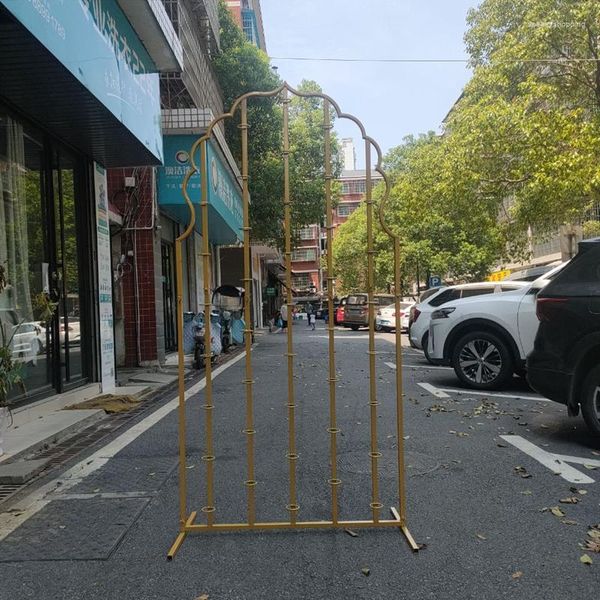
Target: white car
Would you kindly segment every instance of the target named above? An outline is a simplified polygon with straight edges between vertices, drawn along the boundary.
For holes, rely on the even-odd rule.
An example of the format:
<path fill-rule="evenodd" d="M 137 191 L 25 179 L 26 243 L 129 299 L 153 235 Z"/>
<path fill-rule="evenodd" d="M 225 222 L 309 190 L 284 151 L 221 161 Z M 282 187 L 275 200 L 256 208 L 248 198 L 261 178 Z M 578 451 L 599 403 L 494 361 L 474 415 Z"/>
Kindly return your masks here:
<path fill-rule="evenodd" d="M 459 300 L 448 303 L 431 313 L 428 342 L 429 357 L 435 363 L 451 365 L 459 379 L 468 386 L 477 389 L 487 390 L 500 388 L 509 382 L 515 373 L 524 374 L 526 356 L 532 351 L 539 321 L 536 316 L 536 295 L 564 265 L 560 265 L 534 281 L 514 291 Z"/>
<path fill-rule="evenodd" d="M 28 362 L 32 360 L 39 354 L 43 353 L 45 347 L 46 337 L 46 329 L 40 324 L 36 322 L 24 322 L 13 327 L 12 342 L 11 346 L 12 348 L 13 360 L 20 362 Z"/>
<path fill-rule="evenodd" d="M 391 304 L 378 310 L 376 316 L 376 320 L 375 327 L 377 331 L 388 331 L 395 330 L 397 321 L 396 318 L 395 304 Z M 401 302 L 400 305 L 401 331 L 408 331 L 410 310 L 414 306 L 414 302 Z"/>
<path fill-rule="evenodd" d="M 444 304 L 459 299 L 492 294 L 520 289 L 528 284 L 524 282 L 516 281 L 488 282 L 462 284 L 441 288 L 416 305 L 411 310 L 409 332 L 410 343 L 415 348 L 423 350 L 427 359 L 429 360 L 428 345 L 429 328 L 431 313 Z"/>

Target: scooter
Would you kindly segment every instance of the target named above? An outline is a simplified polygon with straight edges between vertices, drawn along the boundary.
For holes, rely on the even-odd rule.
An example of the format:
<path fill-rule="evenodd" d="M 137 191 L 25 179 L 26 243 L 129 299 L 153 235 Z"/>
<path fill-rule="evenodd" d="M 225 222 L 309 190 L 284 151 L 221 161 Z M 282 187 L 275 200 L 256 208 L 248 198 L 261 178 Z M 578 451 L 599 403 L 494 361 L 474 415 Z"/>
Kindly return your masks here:
<path fill-rule="evenodd" d="M 221 337 L 222 351 L 225 352 L 233 345 L 233 335 L 232 330 L 233 314 L 241 313 L 244 305 L 244 289 L 229 285 L 222 285 L 215 289 L 212 296 L 212 303 L 219 316 L 219 323 L 221 327 Z"/>
<path fill-rule="evenodd" d="M 199 369 L 204 366 L 205 344 L 205 334 L 204 317 L 203 313 L 199 313 L 194 317 L 193 329 L 194 349 L 193 354 L 194 358 L 193 362 L 194 368 Z"/>

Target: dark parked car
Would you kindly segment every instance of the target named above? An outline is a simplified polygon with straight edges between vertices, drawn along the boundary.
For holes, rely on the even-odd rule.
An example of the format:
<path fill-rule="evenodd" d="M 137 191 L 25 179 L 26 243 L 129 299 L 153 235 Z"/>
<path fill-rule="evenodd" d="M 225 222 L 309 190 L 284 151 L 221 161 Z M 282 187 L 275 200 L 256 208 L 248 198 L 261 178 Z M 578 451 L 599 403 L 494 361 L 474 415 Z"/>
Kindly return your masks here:
<path fill-rule="evenodd" d="M 534 349 L 527 361 L 527 377 L 531 386 L 546 397 L 566 405 L 571 416 L 578 415 L 580 408 L 585 422 L 593 433 L 600 436 L 600 238 L 580 242 L 578 255 L 538 294 L 536 308 L 540 324 L 535 341 Z"/>
<path fill-rule="evenodd" d="M 348 327 L 357 331 L 360 327 L 366 327 L 369 325 L 368 318 L 368 295 L 365 293 L 359 293 L 348 296 L 342 323 L 343 326 Z M 387 294 L 374 294 L 374 300 L 377 304 L 374 308 L 374 315 L 378 309 L 389 305 L 394 302 L 394 296 Z"/>

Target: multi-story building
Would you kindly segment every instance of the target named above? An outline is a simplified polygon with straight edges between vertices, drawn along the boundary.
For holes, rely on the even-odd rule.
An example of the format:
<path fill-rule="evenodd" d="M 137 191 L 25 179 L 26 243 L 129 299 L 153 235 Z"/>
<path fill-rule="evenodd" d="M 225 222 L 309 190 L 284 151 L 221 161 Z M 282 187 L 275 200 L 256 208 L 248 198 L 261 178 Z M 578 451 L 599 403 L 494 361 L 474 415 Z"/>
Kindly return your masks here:
<path fill-rule="evenodd" d="M 266 52 L 265 35 L 260 4 L 260 0 L 226 0 L 226 4 L 230 10 L 234 18 L 249 40 L 259 48 Z"/>
<path fill-rule="evenodd" d="M 300 238 L 292 256 L 293 288 L 300 297 L 309 296 L 320 297 L 326 290 L 326 273 L 322 266 L 321 258 L 326 250 L 326 230 L 317 223 L 299 231 Z M 343 169 L 339 179 L 342 187 L 341 194 L 337 207 L 333 209 L 332 222 L 335 228 L 332 233 L 334 237 L 339 226 L 344 223 L 365 198 L 367 182 L 367 173 L 365 169 L 361 170 L 356 169 L 356 153 L 352 138 L 343 138 L 341 142 L 343 162 Z M 371 175 L 371 182 L 372 188 L 383 179 L 380 174 L 374 171 Z"/>
<path fill-rule="evenodd" d="M 298 233 L 298 241 L 292 253 L 292 287 L 296 295 L 300 297 L 308 297 L 317 296 L 322 293 L 321 258 L 322 253 L 321 246 L 321 228 L 317 223 L 301 229 Z"/>

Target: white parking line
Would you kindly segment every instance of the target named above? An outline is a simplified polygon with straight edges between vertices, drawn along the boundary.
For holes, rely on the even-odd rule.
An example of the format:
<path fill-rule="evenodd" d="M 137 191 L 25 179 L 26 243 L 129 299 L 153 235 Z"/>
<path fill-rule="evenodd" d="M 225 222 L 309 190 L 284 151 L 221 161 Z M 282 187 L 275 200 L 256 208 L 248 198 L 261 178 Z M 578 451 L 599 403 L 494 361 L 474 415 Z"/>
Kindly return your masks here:
<path fill-rule="evenodd" d="M 416 365 L 408 364 L 404 361 L 402 362 L 403 368 L 420 369 L 442 369 L 446 370 L 447 369 L 451 369 L 450 367 L 446 367 L 427 365 Z M 385 362 L 386 365 L 392 369 L 396 369 L 395 363 Z"/>
<path fill-rule="evenodd" d="M 584 465 L 589 465 L 593 467 L 600 468 L 600 460 L 590 459 L 565 455 L 556 454 L 557 458 L 567 462 Z"/>
<path fill-rule="evenodd" d="M 541 464 L 549 469 L 555 474 L 559 474 L 562 478 L 571 483 L 584 484 L 588 484 L 595 483 L 593 479 L 567 464 L 566 459 L 575 462 L 580 460 L 576 457 L 563 456 L 550 453 L 542 449 L 520 436 L 514 435 L 502 435 L 501 438 L 520 450 L 533 458 Z M 586 463 L 593 461 L 586 461 Z"/>
<path fill-rule="evenodd" d="M 178 396 L 176 395 L 170 401 L 153 412 L 138 423 L 88 457 L 78 463 L 69 469 L 58 478 L 52 480 L 22 499 L 16 506 L 11 508 L 11 512 L 0 513 L 0 542 L 6 537 L 55 498 L 54 492 L 58 492 L 62 495 L 70 488 L 81 482 L 83 479 L 103 466 L 120 451 L 178 407 Z M 213 379 L 247 355 L 245 351 L 225 364 L 213 370 Z M 186 401 L 203 389 L 207 383 L 204 378 L 187 390 L 185 394 Z"/>
<path fill-rule="evenodd" d="M 418 385 L 434 396 L 440 398 L 450 398 L 450 396 L 442 390 L 428 383 L 418 383 Z"/>
<path fill-rule="evenodd" d="M 553 402 L 550 400 L 541 396 L 521 395 L 516 395 L 502 394 L 491 392 L 484 392 L 476 391 L 465 388 L 442 388 L 442 391 L 453 393 L 457 393 L 468 396 L 473 395 L 501 398 L 514 399 L 524 399 L 539 402 Z"/>

